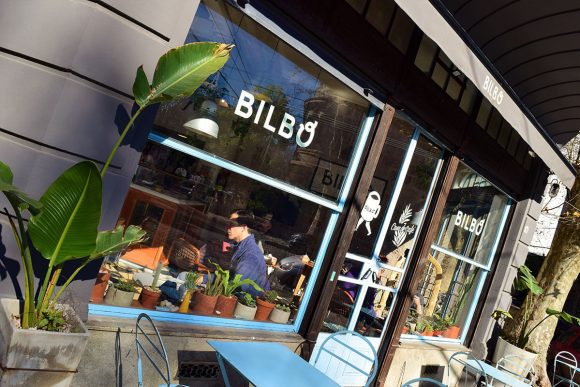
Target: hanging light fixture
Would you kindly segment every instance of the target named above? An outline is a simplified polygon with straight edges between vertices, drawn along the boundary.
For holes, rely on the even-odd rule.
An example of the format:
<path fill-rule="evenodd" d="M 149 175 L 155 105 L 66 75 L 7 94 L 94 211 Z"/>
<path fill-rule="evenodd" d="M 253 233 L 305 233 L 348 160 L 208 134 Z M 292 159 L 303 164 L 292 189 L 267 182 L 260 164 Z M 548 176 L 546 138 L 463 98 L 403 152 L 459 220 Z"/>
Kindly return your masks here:
<path fill-rule="evenodd" d="M 198 112 L 199 117 L 193 119 L 186 122 L 183 126 L 187 129 L 200 134 L 214 138 L 218 138 L 219 127 L 216 120 L 218 106 L 212 99 L 205 99 L 202 103 Z"/>
<path fill-rule="evenodd" d="M 551 183 L 549 191 L 549 195 L 551 198 L 555 198 L 558 194 L 560 187 L 559 183 L 557 179 L 553 179 Z"/>

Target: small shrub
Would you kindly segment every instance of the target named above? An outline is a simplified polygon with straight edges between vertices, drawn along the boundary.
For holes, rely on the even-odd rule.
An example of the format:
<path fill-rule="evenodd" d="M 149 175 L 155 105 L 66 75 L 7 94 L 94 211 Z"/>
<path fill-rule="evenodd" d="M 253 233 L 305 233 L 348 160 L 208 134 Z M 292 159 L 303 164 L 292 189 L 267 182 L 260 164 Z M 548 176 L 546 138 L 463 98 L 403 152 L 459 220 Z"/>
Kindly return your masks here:
<path fill-rule="evenodd" d="M 114 288 L 121 291 L 131 292 L 135 292 L 136 289 L 135 288 L 133 284 L 128 282 L 118 282 L 114 284 Z"/>
<path fill-rule="evenodd" d="M 270 290 L 263 293 L 263 298 L 266 302 L 270 303 L 274 303 L 278 296 L 278 293 L 274 290 Z"/>

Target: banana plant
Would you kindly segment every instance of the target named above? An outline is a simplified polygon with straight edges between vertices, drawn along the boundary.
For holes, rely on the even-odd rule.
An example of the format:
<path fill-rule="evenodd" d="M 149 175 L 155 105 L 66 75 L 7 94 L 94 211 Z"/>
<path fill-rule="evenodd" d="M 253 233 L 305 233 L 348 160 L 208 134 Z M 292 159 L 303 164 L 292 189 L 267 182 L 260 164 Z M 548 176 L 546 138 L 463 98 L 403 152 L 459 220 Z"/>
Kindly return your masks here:
<path fill-rule="evenodd" d="M 146 234 L 140 228 L 133 226 L 102 232 L 98 231 L 102 207 L 102 179 L 119 147 L 138 116 L 147 107 L 157 103 L 191 95 L 209 76 L 222 68 L 228 59 L 233 45 L 205 42 L 189 44 L 170 50 L 159 59 L 150 84 L 142 66 L 138 67 L 133 87 L 134 100 L 139 107 L 127 124 L 100 171 L 93 162 L 86 161 L 80 162 L 68 169 L 52 183 L 38 201 L 29 197 L 13 184 L 13 174 L 8 166 L 0 161 L 0 189 L 9 202 L 15 217 L 6 212 L 20 252 L 25 280 L 24 311 L 21 317 L 22 328 L 37 327 L 39 317 L 48 309 L 53 307 L 66 288 L 83 268 L 93 260 L 121 251 L 131 245 L 142 241 Z M 34 247 L 48 262 L 48 267 L 38 295 L 35 299 L 34 278 L 31 251 Z M 74 272 L 64 283 L 54 297 L 52 297 L 63 268 L 68 263 L 77 265 Z M 28 228 L 24 219 L 29 214 Z"/>

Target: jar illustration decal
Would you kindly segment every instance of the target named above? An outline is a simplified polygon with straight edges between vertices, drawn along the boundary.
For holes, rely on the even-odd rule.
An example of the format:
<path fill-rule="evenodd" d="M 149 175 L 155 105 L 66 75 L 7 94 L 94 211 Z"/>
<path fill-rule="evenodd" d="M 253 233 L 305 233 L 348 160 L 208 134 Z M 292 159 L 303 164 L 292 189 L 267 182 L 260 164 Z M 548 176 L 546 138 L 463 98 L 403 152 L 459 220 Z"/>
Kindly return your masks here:
<path fill-rule="evenodd" d="M 380 203 L 380 196 L 378 192 L 372 190 L 368 195 L 362 210 L 360 219 L 359 219 L 354 231 L 357 231 L 360 225 L 365 221 L 365 226 L 367 230 L 367 236 L 371 235 L 370 222 L 378 217 L 381 208 Z"/>

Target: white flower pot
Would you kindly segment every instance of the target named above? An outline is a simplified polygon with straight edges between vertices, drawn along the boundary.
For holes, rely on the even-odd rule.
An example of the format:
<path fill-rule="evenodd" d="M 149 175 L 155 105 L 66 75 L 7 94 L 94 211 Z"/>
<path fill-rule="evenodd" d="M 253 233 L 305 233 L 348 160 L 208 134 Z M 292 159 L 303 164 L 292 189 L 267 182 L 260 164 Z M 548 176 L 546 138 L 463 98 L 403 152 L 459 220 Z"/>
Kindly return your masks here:
<path fill-rule="evenodd" d="M 514 345 L 499 337 L 496 346 L 494 354 L 492 358 L 494 364 L 497 364 L 498 361 L 503 358 L 509 357 L 510 361 L 503 367 L 508 370 L 523 377 L 527 377 L 532 365 L 536 358 L 537 354 L 524 350 Z M 514 361 L 514 356 L 516 356 L 522 361 L 519 363 Z"/>
<path fill-rule="evenodd" d="M 127 307 L 131 306 L 134 296 L 134 292 L 130 292 L 117 289 L 113 286 L 109 286 L 107 293 L 105 296 L 104 300 L 106 304 L 118 306 Z"/>
<path fill-rule="evenodd" d="M 237 302 L 236 307 L 234 313 L 234 317 L 239 319 L 252 320 L 253 320 L 256 313 L 257 309 L 256 307 L 249 307 L 240 303 L 241 302 Z"/>
<path fill-rule="evenodd" d="M 274 308 L 271 313 L 269 317 L 269 318 L 272 322 L 285 324 L 288 322 L 290 315 L 290 311 L 284 311 L 280 309 L 276 308 Z"/>
<path fill-rule="evenodd" d="M 90 335 L 84 324 L 73 312 L 75 329 L 79 333 L 66 333 L 29 329 L 21 329 L 16 326 L 12 317 L 19 314 L 19 300 L 13 299 L 0 299 L 0 360 L 2 367 L 0 379 L 0 386 L 41 386 L 64 387 L 69 386 L 76 372 Z"/>

